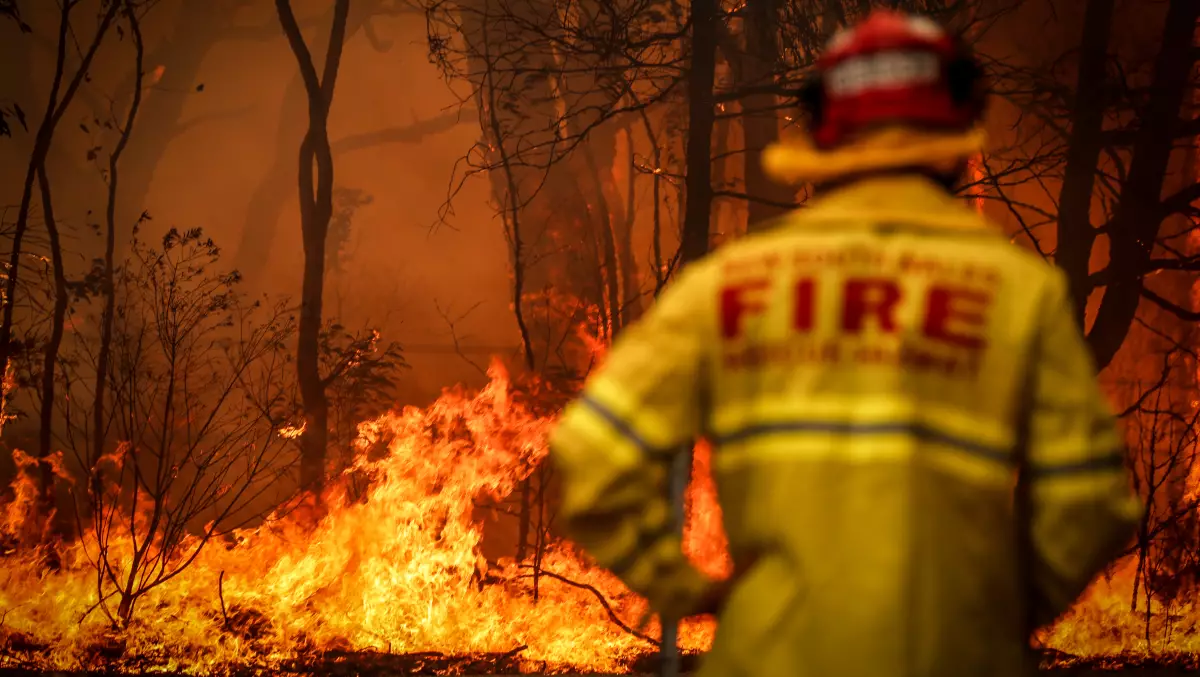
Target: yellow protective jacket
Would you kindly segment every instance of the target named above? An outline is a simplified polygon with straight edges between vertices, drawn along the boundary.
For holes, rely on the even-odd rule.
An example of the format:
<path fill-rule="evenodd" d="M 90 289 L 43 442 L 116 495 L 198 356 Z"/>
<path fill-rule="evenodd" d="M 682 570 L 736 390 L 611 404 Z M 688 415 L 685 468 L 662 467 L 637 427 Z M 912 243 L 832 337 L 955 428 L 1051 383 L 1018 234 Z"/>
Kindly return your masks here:
<path fill-rule="evenodd" d="M 686 559 L 672 530 L 666 489 L 670 457 L 698 436 L 711 440 L 718 495 L 735 564 L 753 561 L 721 611 L 715 644 L 702 665 L 702 677 L 1015 675 L 1029 668 L 1026 644 L 1030 599 L 1043 623 L 1065 610 L 1090 581 L 1127 543 L 1142 512 L 1124 465 L 1125 445 L 1095 377 L 1093 360 L 1072 317 L 1065 278 L 1056 267 L 1008 242 L 999 230 L 928 179 L 913 174 L 866 179 L 835 190 L 766 231 L 733 243 L 686 269 L 639 322 L 625 330 L 579 399 L 564 412 L 550 443 L 564 479 L 563 515 L 569 533 L 600 562 L 667 615 L 686 613 L 710 583 Z M 1028 516 L 1015 518 L 1016 468 L 1028 470 Z"/>

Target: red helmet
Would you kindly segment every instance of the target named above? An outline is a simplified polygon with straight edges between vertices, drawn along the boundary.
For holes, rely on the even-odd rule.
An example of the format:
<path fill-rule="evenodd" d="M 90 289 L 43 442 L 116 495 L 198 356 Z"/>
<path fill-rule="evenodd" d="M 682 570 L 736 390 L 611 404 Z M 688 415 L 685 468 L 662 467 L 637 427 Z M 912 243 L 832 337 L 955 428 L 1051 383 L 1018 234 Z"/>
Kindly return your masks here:
<path fill-rule="evenodd" d="M 812 137 L 818 148 L 835 147 L 856 133 L 882 124 L 901 123 L 928 129 L 967 130 L 978 121 L 983 111 L 982 69 L 963 45 L 929 18 L 876 9 L 862 23 L 836 33 L 816 63 L 813 76 L 800 93 L 801 103 L 809 111 Z"/>

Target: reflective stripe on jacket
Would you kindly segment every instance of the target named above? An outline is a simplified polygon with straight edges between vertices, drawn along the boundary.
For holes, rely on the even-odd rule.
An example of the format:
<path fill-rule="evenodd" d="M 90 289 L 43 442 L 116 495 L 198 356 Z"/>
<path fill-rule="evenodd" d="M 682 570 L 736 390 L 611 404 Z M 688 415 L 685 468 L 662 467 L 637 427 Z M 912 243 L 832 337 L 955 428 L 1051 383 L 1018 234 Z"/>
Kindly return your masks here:
<path fill-rule="evenodd" d="M 712 440 L 714 472 L 733 561 L 754 561 L 721 613 L 716 641 L 702 668 L 704 677 L 1013 675 L 1025 668 L 1023 600 L 1036 596 L 1042 621 L 1063 611 L 1128 541 L 1141 511 L 1124 466 L 1124 443 L 1095 377 L 1094 364 L 1073 318 L 1065 278 L 1053 265 L 1005 240 L 999 230 L 925 177 L 903 175 L 873 178 L 841 187 L 785 218 L 773 229 L 732 243 L 682 272 L 644 317 L 621 335 L 577 402 L 565 411 L 552 439 L 553 455 L 564 476 L 563 516 L 570 535 L 662 612 L 686 612 L 708 583 L 687 561 L 670 524 L 666 477 L 670 456 L 699 435 Z M 1018 458 L 1026 459 L 1031 491 L 1032 594 L 1022 592 L 1013 493 Z"/>

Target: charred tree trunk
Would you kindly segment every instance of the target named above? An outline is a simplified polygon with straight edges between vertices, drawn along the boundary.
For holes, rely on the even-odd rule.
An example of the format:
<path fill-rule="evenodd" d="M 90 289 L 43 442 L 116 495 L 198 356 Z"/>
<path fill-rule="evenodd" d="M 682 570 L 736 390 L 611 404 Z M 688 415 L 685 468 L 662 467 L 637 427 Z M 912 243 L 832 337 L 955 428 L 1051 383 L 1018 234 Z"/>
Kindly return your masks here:
<path fill-rule="evenodd" d="M 518 529 L 516 555 L 516 561 L 523 564 L 528 557 L 530 544 L 530 535 L 532 519 L 532 503 L 533 499 L 532 480 L 532 475 L 521 482 L 519 490 Z"/>
<path fill-rule="evenodd" d="M 1087 4 L 1075 91 L 1075 98 L 1070 120 L 1070 134 L 1063 180 L 1060 190 L 1057 229 L 1057 247 L 1056 262 L 1066 273 L 1075 306 L 1076 322 L 1082 327 L 1084 323 L 1084 311 L 1091 291 L 1089 263 L 1096 235 L 1090 221 L 1091 206 L 1096 167 L 1102 148 L 1103 121 L 1105 109 L 1105 90 L 1108 47 L 1111 33 L 1115 0 L 1093 0 Z"/>
<path fill-rule="evenodd" d="M 1174 131 L 1189 88 L 1189 79 L 1196 61 L 1192 47 L 1197 21 L 1200 17 L 1200 4 L 1192 0 L 1171 0 L 1167 10 L 1147 101 L 1140 111 L 1132 151 L 1133 157 L 1108 229 L 1111 255 L 1109 280 L 1088 339 L 1101 369 L 1111 362 L 1128 334 L 1145 288 L 1145 276 L 1163 223 L 1162 194 L 1171 155 L 1174 150 Z"/>
<path fill-rule="evenodd" d="M 522 46 L 526 40 L 539 44 L 538 27 L 555 9 L 541 0 L 505 5 L 480 0 L 462 5 L 455 22 L 464 39 L 467 61 L 466 79 L 472 84 L 479 109 L 483 152 L 487 160 L 493 195 L 502 215 L 512 276 L 511 302 L 527 371 L 545 376 L 580 373 L 586 366 L 567 345 L 578 341 L 564 326 L 551 300 L 564 297 L 580 303 L 575 311 L 594 304 L 602 309 L 605 320 L 598 332 L 604 337 L 618 326 L 628 286 L 623 288 L 619 231 L 621 203 L 612 175 L 618 126 L 600 117 L 612 99 L 621 96 L 622 88 L 600 82 L 606 69 L 571 69 L 558 62 L 557 51 Z M 535 482 L 531 479 L 517 486 L 517 558 L 530 556 L 538 509 Z M 581 139 L 568 158 L 562 155 L 563 139 Z M 575 111 L 564 120 L 560 111 Z M 560 162 L 564 164 L 549 171 L 550 165 Z"/>
<path fill-rule="evenodd" d="M 789 211 L 782 205 L 792 202 L 792 191 L 767 176 L 762 163 L 763 149 L 779 140 L 779 122 L 776 110 L 779 101 L 772 93 L 749 95 L 741 100 L 744 147 L 744 183 L 747 202 L 747 232 L 754 232 L 771 220 Z M 741 74 L 744 85 L 755 87 L 762 87 L 771 83 L 774 69 L 779 60 L 777 44 L 778 8 L 775 0 L 747 0 L 744 33 L 744 54 Z"/>
<path fill-rule="evenodd" d="M 132 8 L 127 6 L 125 12 L 135 46 L 134 83 L 131 102 L 124 125 L 119 131 L 120 137 L 109 158 L 108 169 L 108 191 L 105 216 L 105 247 L 102 284 L 103 308 L 101 313 L 100 342 L 97 350 L 96 377 L 92 414 L 92 447 L 87 470 L 91 474 L 92 492 L 101 492 L 97 465 L 106 444 L 107 425 L 105 411 L 105 399 L 111 358 L 116 299 L 115 288 L 115 263 L 117 216 L 120 176 L 120 160 L 129 142 L 141 102 L 144 60 L 144 44 L 139 21 Z"/>
<path fill-rule="evenodd" d="M 662 166 L 663 156 L 659 143 L 659 136 L 651 122 L 649 116 L 643 107 L 639 112 L 645 134 L 651 147 L 651 156 L 654 162 L 654 170 L 652 175 L 651 256 L 652 272 L 654 276 L 653 296 L 657 297 L 665 286 L 668 272 L 668 264 L 664 259 L 662 248 L 662 185 L 661 176 L 664 170 Z"/>
<path fill-rule="evenodd" d="M 52 452 L 54 411 L 56 398 L 55 392 L 58 356 L 63 336 L 65 319 L 68 306 L 67 286 L 61 241 L 53 207 L 51 188 L 44 164 L 36 170 L 44 222 L 47 233 L 51 259 L 54 290 L 50 334 L 44 347 L 41 390 L 41 408 L 39 414 L 39 435 L 38 456 L 40 468 L 39 481 L 39 512 L 47 521 L 52 519 L 55 506 L 53 466 L 50 461 Z"/>
<path fill-rule="evenodd" d="M 685 266 L 703 257 L 709 249 L 712 202 L 712 140 L 715 117 L 714 87 L 718 29 L 718 3 L 714 0 L 693 0 L 690 6 L 691 39 L 690 44 L 690 63 L 687 82 L 688 122 L 685 150 L 685 202 L 680 241 L 680 265 Z M 684 529 L 683 502 L 691 460 L 690 440 L 688 445 L 678 450 L 676 458 L 668 467 L 668 498 L 674 513 L 673 526 L 681 537 Z M 681 618 L 662 618 L 661 660 L 664 674 L 673 674 L 679 671 L 678 636 Z"/>
<path fill-rule="evenodd" d="M 735 146 L 733 118 L 729 116 L 722 116 L 714 121 L 710 151 L 713 160 L 711 167 L 710 185 L 720 188 L 728 187 L 737 173 L 737 153 L 730 151 Z M 748 214 L 748 201 L 732 200 L 720 201 L 713 199 L 709 217 L 710 225 L 709 248 L 718 246 L 725 241 L 745 232 L 733 224 L 743 224 Z M 742 153 L 743 157 L 745 149 L 743 144 Z"/>
<path fill-rule="evenodd" d="M 287 201 L 294 176 L 293 170 L 295 158 L 294 139 L 306 133 L 305 121 L 297 112 L 305 108 L 308 85 L 302 76 L 290 82 L 286 89 L 279 120 L 274 161 L 251 195 L 233 266 L 247 276 L 247 282 L 253 286 L 262 286 L 262 276 L 256 273 L 270 257 L 270 251 L 275 239 L 281 214 Z M 346 27 L 342 40 L 353 35 L 366 24 L 370 17 L 369 3 L 357 2 L 345 20 Z M 318 36 L 307 53 L 331 52 L 332 45 Z M 330 20 L 335 20 L 336 10 Z"/>
<path fill-rule="evenodd" d="M 687 84 L 688 108 L 688 127 L 685 151 L 686 175 L 686 199 L 681 237 L 681 264 L 685 265 L 702 257 L 708 252 L 713 191 L 711 182 L 712 166 L 711 148 L 715 114 L 714 87 L 717 38 L 717 3 L 713 0 L 693 0 L 690 8 L 692 32 L 690 65 Z"/>
<path fill-rule="evenodd" d="M 322 74 L 318 76 L 313 59 L 294 16 L 289 0 L 275 0 L 280 22 L 299 67 L 307 95 L 309 126 L 299 152 L 299 188 L 302 238 L 305 257 L 298 333 L 297 372 L 305 413 L 305 431 L 301 438 L 300 487 L 318 496 L 323 487 L 328 428 L 328 404 L 319 363 L 319 336 L 322 318 L 326 237 L 332 212 L 332 194 L 334 170 L 327 126 L 343 45 L 350 0 L 337 0 Z"/>
<path fill-rule="evenodd" d="M 621 293 L 621 267 L 618 253 L 617 230 L 625 219 L 619 198 L 611 189 L 611 158 L 608 165 L 601 165 L 596 159 L 590 144 L 586 141 L 583 148 L 584 170 L 589 180 L 587 186 L 593 194 L 587 204 L 592 227 L 594 231 L 601 275 L 599 295 L 606 320 L 605 335 L 610 342 L 621 328 L 624 306 L 624 300 Z M 600 137 L 608 141 L 606 133 Z"/>
<path fill-rule="evenodd" d="M 541 464 L 536 471 L 537 481 L 537 488 L 536 501 L 538 513 L 534 548 L 533 579 L 534 603 L 538 602 L 540 598 L 540 589 L 541 569 L 545 553 L 548 527 L 546 516 L 546 489 L 549 471 L 547 464 Z"/>
<path fill-rule="evenodd" d="M 13 328 L 16 292 L 18 283 L 23 241 L 28 229 L 32 205 L 34 183 L 39 172 L 44 170 L 56 128 L 86 77 L 92 62 L 123 2 L 111 2 L 101 17 L 91 43 L 84 54 L 77 71 L 63 90 L 66 56 L 70 44 L 75 44 L 71 37 L 70 14 L 74 3 L 63 3 L 61 11 L 54 74 L 46 107 L 30 155 L 14 230 L 3 297 L 4 308 L 0 324 L 0 378 L 7 374 L 13 345 Z"/>
<path fill-rule="evenodd" d="M 528 271 L 526 261 L 527 247 L 522 225 L 522 206 L 520 183 L 510 160 L 500 116 L 500 104 L 495 72 L 491 60 L 490 28 L 485 20 L 479 31 L 483 45 L 482 81 L 478 84 L 481 118 L 484 122 L 484 134 L 499 155 L 500 173 L 492 187 L 501 203 L 512 272 L 512 288 L 513 310 L 521 341 L 523 358 L 527 369 L 532 373 L 537 369 L 531 333 L 525 311 L 524 296 Z M 523 563 L 528 553 L 532 495 L 530 479 L 526 478 L 519 487 L 518 537 L 515 560 Z"/>
<path fill-rule="evenodd" d="M 635 168 L 634 151 L 634 142 L 632 128 L 627 126 L 626 133 L 628 158 L 626 164 L 628 174 L 623 218 L 617 226 L 615 235 L 618 249 L 618 260 L 621 270 L 623 324 L 629 324 L 640 316 L 642 308 L 642 299 L 636 260 L 634 253 L 633 234 L 637 212 L 636 189 L 637 172 Z"/>

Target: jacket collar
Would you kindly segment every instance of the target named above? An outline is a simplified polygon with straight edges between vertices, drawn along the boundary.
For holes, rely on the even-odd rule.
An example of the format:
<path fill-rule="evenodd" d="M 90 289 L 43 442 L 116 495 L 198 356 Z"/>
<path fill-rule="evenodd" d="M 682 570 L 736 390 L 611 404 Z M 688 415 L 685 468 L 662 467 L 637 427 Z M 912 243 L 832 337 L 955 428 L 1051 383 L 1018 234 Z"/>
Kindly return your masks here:
<path fill-rule="evenodd" d="M 827 149 L 815 148 L 804 135 L 793 135 L 768 146 L 763 153 L 763 169 L 774 180 L 791 184 L 805 182 L 818 184 L 845 179 L 860 173 L 920 166 L 942 172 L 951 171 L 963 161 L 978 154 L 986 143 L 986 133 L 980 128 L 956 132 L 925 130 L 903 125 L 892 125 L 869 131 L 838 147 Z"/>
<path fill-rule="evenodd" d="M 802 210 L 802 222 L 808 223 L 836 221 L 848 225 L 876 226 L 880 224 L 905 224 L 922 227 L 999 233 L 998 229 L 961 199 L 949 193 L 934 180 L 918 172 L 867 176 L 832 188 L 809 202 L 808 207 Z"/>

